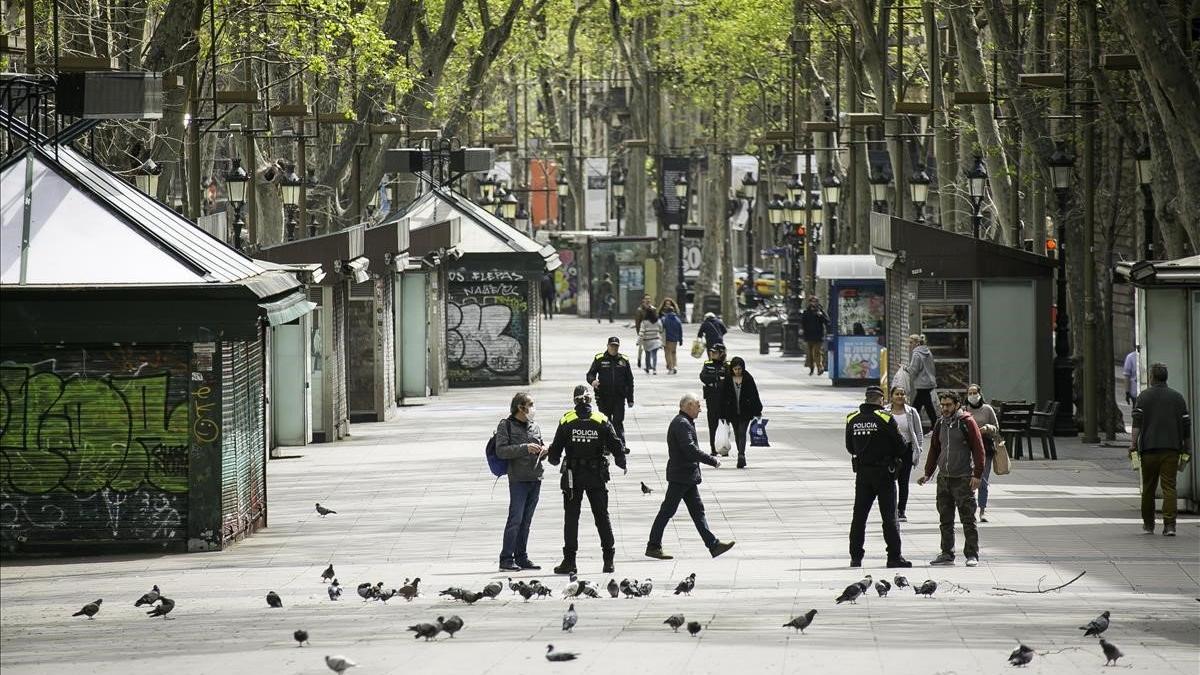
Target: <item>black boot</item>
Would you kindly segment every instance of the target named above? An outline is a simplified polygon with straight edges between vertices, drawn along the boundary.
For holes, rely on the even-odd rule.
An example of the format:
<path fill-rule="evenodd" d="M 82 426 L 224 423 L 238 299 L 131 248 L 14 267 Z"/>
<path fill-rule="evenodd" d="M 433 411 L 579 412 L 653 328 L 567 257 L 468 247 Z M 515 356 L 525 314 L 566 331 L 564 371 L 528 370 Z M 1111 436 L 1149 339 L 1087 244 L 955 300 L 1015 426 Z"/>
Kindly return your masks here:
<path fill-rule="evenodd" d="M 563 550 L 564 558 L 560 565 L 556 566 L 553 570 L 555 574 L 566 575 L 574 574 L 577 572 L 576 565 L 576 551 L 564 548 Z"/>
<path fill-rule="evenodd" d="M 603 573 L 613 573 L 615 568 L 614 565 L 615 549 L 603 549 Z"/>
<path fill-rule="evenodd" d="M 745 453 L 739 453 L 737 461 L 737 468 L 740 469 L 746 468 L 747 465 Z"/>

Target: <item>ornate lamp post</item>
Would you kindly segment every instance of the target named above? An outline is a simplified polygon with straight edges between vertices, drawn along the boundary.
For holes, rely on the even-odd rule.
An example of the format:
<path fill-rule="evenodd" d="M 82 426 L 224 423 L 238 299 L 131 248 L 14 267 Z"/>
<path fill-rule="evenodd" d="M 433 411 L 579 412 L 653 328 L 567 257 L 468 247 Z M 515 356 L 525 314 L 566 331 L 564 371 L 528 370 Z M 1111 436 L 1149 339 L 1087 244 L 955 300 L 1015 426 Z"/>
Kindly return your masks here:
<path fill-rule="evenodd" d="M 565 212 L 564 203 L 565 199 L 569 193 L 569 182 L 564 171 L 559 170 L 556 180 L 556 187 L 558 198 L 558 224 L 560 230 L 565 229 Z"/>
<path fill-rule="evenodd" d="M 972 205 L 972 226 L 974 238 L 979 239 L 982 222 L 981 212 L 983 199 L 985 195 L 988 177 L 987 169 L 981 155 L 976 155 L 974 164 L 971 169 L 967 171 L 965 175 L 968 181 L 968 192 Z"/>
<path fill-rule="evenodd" d="M 1143 260 L 1154 260 L 1154 234 L 1155 210 L 1151 185 L 1153 175 L 1151 151 L 1149 146 L 1147 142 L 1138 149 L 1136 156 L 1136 165 L 1137 177 L 1143 197 L 1143 219 L 1144 227 Z"/>
<path fill-rule="evenodd" d="M 887 201 L 888 189 L 890 185 L 890 179 L 882 169 L 877 167 L 869 179 L 869 183 L 873 208 L 876 211 L 882 213 L 889 213 L 889 209 Z"/>
<path fill-rule="evenodd" d="M 819 194 L 813 193 L 810 197 L 808 213 L 809 221 L 806 233 L 804 252 L 804 276 L 802 289 L 804 294 L 811 294 L 815 292 L 815 265 L 824 223 L 824 207 Z"/>
<path fill-rule="evenodd" d="M 133 172 L 135 183 L 138 189 L 152 197 L 156 198 L 159 179 L 163 169 L 150 158 L 136 167 Z"/>
<path fill-rule="evenodd" d="M 295 241 L 295 230 L 298 224 L 296 217 L 299 206 L 302 181 L 295 171 L 295 164 L 287 166 L 287 171 L 280 180 L 281 198 L 286 214 L 285 231 L 286 241 Z"/>
<path fill-rule="evenodd" d="M 924 209 L 928 196 L 929 186 L 931 182 L 931 178 L 927 172 L 926 167 L 922 164 L 917 169 L 910 178 L 909 183 L 910 197 L 916 209 L 917 218 L 916 222 L 921 223 L 925 223 Z"/>
<path fill-rule="evenodd" d="M 479 181 L 479 185 L 480 197 L 483 203 L 490 203 L 494 197 L 497 185 L 497 182 L 493 174 L 488 173 L 484 178 Z"/>
<path fill-rule="evenodd" d="M 822 182 L 822 192 L 823 200 L 830 208 L 830 250 L 833 254 L 838 252 L 838 206 L 840 199 L 841 180 L 832 169 Z"/>
<path fill-rule="evenodd" d="M 499 203 L 500 216 L 511 222 L 515 221 L 517 214 L 519 202 L 515 195 L 510 191 L 506 190 Z"/>
<path fill-rule="evenodd" d="M 234 230 L 233 245 L 239 251 L 244 250 L 245 240 L 245 223 L 242 216 L 242 209 L 245 202 L 249 177 L 242 165 L 240 158 L 233 158 L 231 164 L 231 168 L 225 175 L 227 197 L 234 210 Z"/>
<path fill-rule="evenodd" d="M 615 200 L 615 204 L 617 224 L 617 236 L 621 236 L 621 219 L 624 214 L 625 204 L 625 197 L 624 190 L 626 181 L 624 171 L 619 168 L 613 170 L 613 173 L 611 178 L 612 194 Z"/>
<path fill-rule="evenodd" d="M 683 225 L 676 225 L 677 238 L 677 272 L 676 301 L 680 312 L 683 316 L 687 316 L 686 309 L 686 296 L 687 290 L 684 275 L 683 250 Z M 674 182 L 674 193 L 680 204 L 686 222 L 690 204 L 689 185 L 686 173 L 681 173 Z"/>
<path fill-rule="evenodd" d="M 1055 356 L 1054 363 L 1054 393 L 1059 405 L 1055 426 L 1055 435 L 1076 435 L 1073 411 L 1073 377 L 1074 361 L 1071 355 L 1070 326 L 1067 305 L 1067 269 L 1065 252 L 1065 232 L 1074 159 L 1067 151 L 1065 142 L 1057 141 L 1055 150 L 1048 161 L 1051 169 L 1054 190 L 1058 199 L 1059 215 L 1056 228 L 1058 264 L 1056 290 Z"/>
<path fill-rule="evenodd" d="M 746 279 L 743 290 L 746 296 L 747 305 L 754 305 L 753 301 L 756 294 L 755 281 L 754 250 L 754 207 L 759 180 L 752 173 L 747 172 L 742 179 L 738 192 L 739 196 L 747 202 L 747 209 L 748 217 L 746 229 Z"/>
<path fill-rule="evenodd" d="M 530 215 L 524 203 L 520 203 L 515 213 L 514 220 L 514 227 L 533 238 L 534 234 L 530 226 Z"/>

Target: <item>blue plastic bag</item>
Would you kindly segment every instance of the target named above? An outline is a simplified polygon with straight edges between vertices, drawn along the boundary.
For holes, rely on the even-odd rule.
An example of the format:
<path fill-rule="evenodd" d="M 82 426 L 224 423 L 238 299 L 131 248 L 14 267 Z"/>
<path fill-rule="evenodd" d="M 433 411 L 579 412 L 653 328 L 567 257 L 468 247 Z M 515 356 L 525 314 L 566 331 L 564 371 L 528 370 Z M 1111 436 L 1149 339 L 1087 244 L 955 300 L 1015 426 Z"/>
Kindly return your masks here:
<path fill-rule="evenodd" d="M 768 437 L 766 429 L 769 420 L 762 417 L 756 417 L 750 423 L 748 428 L 750 439 L 750 445 L 753 447 L 769 447 Z"/>

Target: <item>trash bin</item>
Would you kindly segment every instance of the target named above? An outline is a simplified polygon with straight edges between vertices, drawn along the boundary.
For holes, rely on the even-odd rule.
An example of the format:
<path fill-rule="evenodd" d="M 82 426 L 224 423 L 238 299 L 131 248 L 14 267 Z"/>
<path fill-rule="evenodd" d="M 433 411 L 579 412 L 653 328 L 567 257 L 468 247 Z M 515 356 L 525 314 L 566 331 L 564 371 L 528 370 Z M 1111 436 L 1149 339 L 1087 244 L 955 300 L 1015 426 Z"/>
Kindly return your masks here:
<path fill-rule="evenodd" d="M 758 333 L 759 341 L 759 354 L 764 355 L 769 354 L 770 347 L 769 343 L 768 332 L 765 328 L 760 328 Z"/>
<path fill-rule="evenodd" d="M 722 300 L 720 296 L 714 295 L 705 295 L 703 300 L 702 307 L 704 313 L 708 313 L 710 312 L 720 317 Z"/>

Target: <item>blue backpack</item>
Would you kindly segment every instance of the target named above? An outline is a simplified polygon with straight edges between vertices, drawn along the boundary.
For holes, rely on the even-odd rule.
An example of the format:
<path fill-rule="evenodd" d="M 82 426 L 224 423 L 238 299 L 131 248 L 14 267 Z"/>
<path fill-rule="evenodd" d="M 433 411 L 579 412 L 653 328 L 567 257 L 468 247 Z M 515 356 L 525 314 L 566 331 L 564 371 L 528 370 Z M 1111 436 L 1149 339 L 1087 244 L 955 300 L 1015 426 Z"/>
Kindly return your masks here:
<path fill-rule="evenodd" d="M 485 456 L 490 470 L 494 476 L 499 477 L 506 476 L 508 469 L 508 460 L 499 457 L 496 453 L 496 436 L 494 432 L 485 448 Z M 511 427 L 509 431 L 511 434 Z"/>

